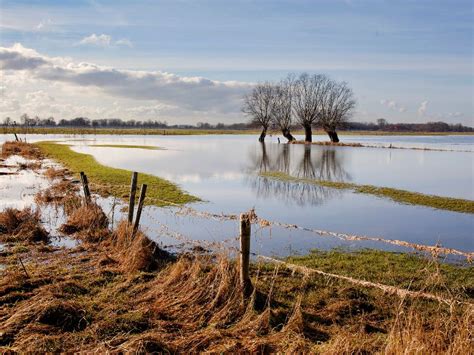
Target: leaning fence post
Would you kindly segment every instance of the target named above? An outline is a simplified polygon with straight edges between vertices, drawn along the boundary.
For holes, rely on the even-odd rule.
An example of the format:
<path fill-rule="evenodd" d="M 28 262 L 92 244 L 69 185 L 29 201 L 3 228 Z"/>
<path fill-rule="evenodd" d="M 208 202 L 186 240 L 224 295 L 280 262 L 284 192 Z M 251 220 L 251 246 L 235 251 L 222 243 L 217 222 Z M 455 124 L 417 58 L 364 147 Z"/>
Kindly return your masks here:
<path fill-rule="evenodd" d="M 85 199 L 86 203 L 89 203 L 91 198 L 89 189 L 88 184 L 87 176 L 83 173 L 85 172 L 80 172 L 81 182 L 82 182 Z"/>
<path fill-rule="evenodd" d="M 137 178 L 138 174 L 137 172 L 133 172 L 131 181 L 130 192 L 129 206 L 128 215 L 128 220 L 129 224 L 132 224 L 133 220 L 134 209 L 136 192 L 137 184 Z"/>
<path fill-rule="evenodd" d="M 246 298 L 251 294 L 252 290 L 252 286 L 249 274 L 250 252 L 251 223 L 249 213 L 242 213 L 240 216 L 240 245 L 241 249 L 240 254 L 240 281 L 243 294 L 243 297 Z"/>
<path fill-rule="evenodd" d="M 146 184 L 143 184 L 141 187 L 140 195 L 139 200 L 136 217 L 135 218 L 135 222 L 132 234 L 132 239 L 133 239 L 138 229 L 141 215 L 142 210 L 145 198 L 147 186 Z"/>

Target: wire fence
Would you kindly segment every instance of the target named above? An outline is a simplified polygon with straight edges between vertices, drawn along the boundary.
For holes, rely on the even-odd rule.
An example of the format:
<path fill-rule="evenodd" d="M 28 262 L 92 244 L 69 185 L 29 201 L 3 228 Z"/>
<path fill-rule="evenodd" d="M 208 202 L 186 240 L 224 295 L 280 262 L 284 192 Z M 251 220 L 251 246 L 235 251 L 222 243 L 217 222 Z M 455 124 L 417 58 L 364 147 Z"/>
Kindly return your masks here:
<path fill-rule="evenodd" d="M 326 236 L 349 241 L 367 241 L 382 242 L 430 253 L 436 258 L 441 254 L 450 254 L 465 257 L 470 263 L 474 256 L 473 252 L 466 252 L 450 248 L 445 248 L 439 245 L 431 246 L 397 240 L 393 240 L 380 237 L 371 237 L 363 235 L 348 234 L 305 227 L 260 218 L 253 209 L 242 215 L 218 213 L 213 213 L 205 211 L 201 211 L 166 200 L 155 198 L 148 198 L 148 201 L 176 207 L 174 211 L 167 209 L 177 216 L 191 216 L 221 221 L 242 221 L 242 217 L 248 218 L 249 223 L 256 224 L 263 228 L 270 227 L 276 227 L 301 230 L 322 236 Z M 344 281 L 364 287 L 379 289 L 386 293 L 394 294 L 402 298 L 407 297 L 429 299 L 450 305 L 457 304 L 463 304 L 474 307 L 473 303 L 445 297 L 427 292 L 421 291 L 415 291 L 398 287 L 327 272 L 323 270 L 312 268 L 291 263 L 272 257 L 256 253 L 248 253 L 259 259 L 276 264 L 307 276 L 315 274 Z M 243 250 L 228 244 L 242 238 L 242 228 L 240 237 L 232 237 L 224 240 L 214 241 L 197 240 L 186 236 L 180 232 L 174 231 L 168 226 L 158 220 L 151 212 L 146 213 L 159 227 L 158 232 L 171 238 L 200 248 L 204 246 L 213 250 L 238 253 L 242 261 Z"/>

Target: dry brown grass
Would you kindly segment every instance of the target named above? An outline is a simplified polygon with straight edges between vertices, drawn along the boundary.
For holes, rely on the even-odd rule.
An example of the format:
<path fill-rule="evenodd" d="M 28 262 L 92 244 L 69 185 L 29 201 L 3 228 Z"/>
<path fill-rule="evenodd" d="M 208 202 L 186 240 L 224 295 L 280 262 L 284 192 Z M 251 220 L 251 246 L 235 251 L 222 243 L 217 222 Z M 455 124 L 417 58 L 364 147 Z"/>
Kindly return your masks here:
<path fill-rule="evenodd" d="M 62 179 L 65 177 L 70 175 L 70 174 L 69 170 L 65 169 L 61 169 L 50 167 L 44 172 L 44 174 L 47 178 L 51 180 L 58 179 Z"/>
<path fill-rule="evenodd" d="M 137 272 L 142 271 L 149 272 L 161 269 L 174 259 L 169 253 L 161 249 L 155 242 L 151 240 L 139 230 L 138 230 L 132 240 L 133 227 L 126 221 L 121 221 L 113 234 L 114 244 L 118 254 L 120 255 L 119 259 L 124 269 L 128 272 Z"/>
<path fill-rule="evenodd" d="M 0 213 L 0 241 L 7 242 L 16 242 L 20 241 L 35 242 L 47 242 L 49 238 L 48 234 L 41 224 L 39 210 L 33 212 L 29 207 L 22 210 L 9 208 Z"/>
<path fill-rule="evenodd" d="M 23 142 L 11 141 L 6 141 L 2 146 L 2 157 L 7 158 L 13 155 L 18 155 L 28 159 L 36 159 L 38 160 L 43 158 L 42 154 L 39 148 L 32 144 L 27 143 Z"/>
<path fill-rule="evenodd" d="M 97 242 L 109 236 L 110 232 L 108 229 L 108 218 L 99 206 L 95 202 L 90 202 L 92 203 L 84 204 L 77 208 L 71 211 L 66 222 L 60 227 L 60 231 L 65 234 L 69 235 L 73 234 L 83 240 L 91 242 Z"/>

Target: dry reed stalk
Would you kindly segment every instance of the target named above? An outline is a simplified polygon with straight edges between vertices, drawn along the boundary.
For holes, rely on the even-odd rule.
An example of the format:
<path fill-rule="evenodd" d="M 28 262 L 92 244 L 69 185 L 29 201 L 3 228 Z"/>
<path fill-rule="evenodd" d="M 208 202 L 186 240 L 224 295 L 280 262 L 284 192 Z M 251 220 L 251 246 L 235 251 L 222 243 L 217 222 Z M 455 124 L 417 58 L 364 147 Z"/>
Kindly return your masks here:
<path fill-rule="evenodd" d="M 124 220 L 119 222 L 119 224 L 113 235 L 114 245 L 119 255 L 122 255 L 117 259 L 119 259 L 123 268 L 126 272 L 133 273 L 141 271 L 149 272 L 159 270 L 175 259 L 171 254 L 161 249 L 155 242 L 151 240 L 139 230 L 135 234 L 134 238 L 132 239 L 133 226 Z"/>
<path fill-rule="evenodd" d="M 40 149 L 34 145 L 29 143 L 13 141 L 8 141 L 2 144 L 2 157 L 7 158 L 13 155 L 19 155 L 25 158 L 30 159 L 38 159 L 36 160 L 42 159 L 42 155 Z"/>
<path fill-rule="evenodd" d="M 73 210 L 68 217 L 67 222 L 60 227 L 60 231 L 65 234 L 74 234 L 84 241 L 95 242 L 100 241 L 106 238 L 110 235 L 108 228 L 108 218 L 99 206 L 95 203 L 91 203 L 89 204 L 80 206 L 79 208 Z"/>
<path fill-rule="evenodd" d="M 29 207 L 22 210 L 9 208 L 0 213 L 0 240 L 4 242 L 16 242 L 20 241 L 35 242 L 46 242 L 49 240 L 49 236 L 47 232 L 41 224 L 39 209 L 33 212 Z"/>

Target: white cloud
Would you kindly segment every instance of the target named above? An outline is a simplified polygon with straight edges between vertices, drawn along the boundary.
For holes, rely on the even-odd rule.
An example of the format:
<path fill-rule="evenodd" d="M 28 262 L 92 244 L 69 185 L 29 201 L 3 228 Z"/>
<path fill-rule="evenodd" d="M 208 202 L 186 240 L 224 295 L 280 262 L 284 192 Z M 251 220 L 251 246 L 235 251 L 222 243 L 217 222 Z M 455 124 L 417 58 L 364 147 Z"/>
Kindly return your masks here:
<path fill-rule="evenodd" d="M 132 48 L 133 46 L 132 42 L 130 40 L 126 39 L 120 39 L 115 42 L 115 45 L 120 46 L 126 46 Z"/>
<path fill-rule="evenodd" d="M 172 117 L 206 120 L 210 118 L 242 120 L 240 109 L 242 96 L 250 89 L 251 84 L 231 81 L 215 81 L 200 77 L 187 77 L 159 71 L 140 71 L 124 70 L 87 63 L 77 63 L 67 58 L 46 56 L 15 43 L 12 47 L 0 47 L 0 65 L 3 82 L 9 92 L 16 95 L 15 101 L 21 102 L 21 110 L 28 113 L 49 115 L 49 110 L 71 118 L 74 114 L 87 115 L 92 118 L 104 117 L 116 117 L 146 119 L 145 117 L 162 119 Z M 0 114 L 6 112 L 0 108 Z M 117 100 L 121 103 L 113 105 Z"/>
<path fill-rule="evenodd" d="M 406 112 L 406 108 L 397 102 L 393 100 L 387 99 L 381 99 L 380 102 L 381 105 L 383 105 L 392 110 L 397 111 L 401 113 Z"/>
<path fill-rule="evenodd" d="M 123 38 L 113 42 L 112 36 L 104 34 L 97 35 L 95 33 L 85 37 L 76 44 L 80 45 L 93 46 L 102 47 L 107 48 L 105 47 L 118 46 L 125 46 L 130 48 L 134 47 L 132 43 L 129 39 Z"/>
<path fill-rule="evenodd" d="M 426 114 L 427 108 L 427 104 L 428 106 L 429 101 L 425 100 L 426 101 L 421 102 L 419 107 L 417 111 L 419 116 L 425 116 Z"/>
<path fill-rule="evenodd" d="M 44 31 L 48 30 L 49 26 L 50 28 L 53 23 L 52 20 L 48 18 L 48 19 L 43 20 L 39 23 L 38 24 L 35 29 L 37 30 L 35 31 Z"/>
<path fill-rule="evenodd" d="M 111 44 L 111 36 L 104 34 L 96 35 L 95 33 L 91 35 L 83 38 L 78 44 L 81 45 L 90 45 L 104 47 L 109 47 Z"/>

